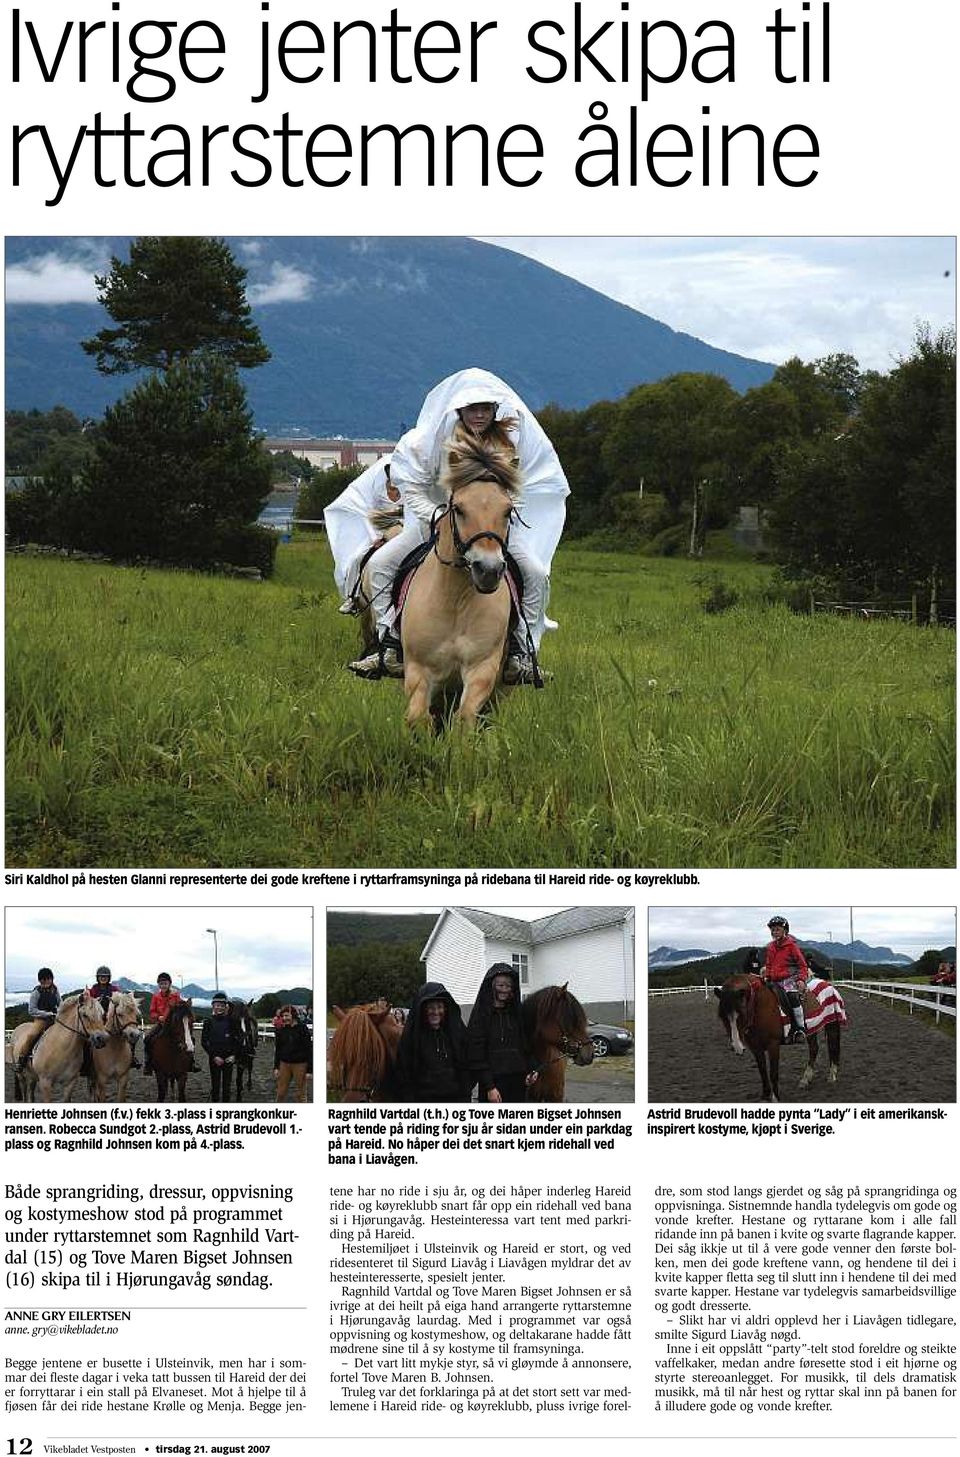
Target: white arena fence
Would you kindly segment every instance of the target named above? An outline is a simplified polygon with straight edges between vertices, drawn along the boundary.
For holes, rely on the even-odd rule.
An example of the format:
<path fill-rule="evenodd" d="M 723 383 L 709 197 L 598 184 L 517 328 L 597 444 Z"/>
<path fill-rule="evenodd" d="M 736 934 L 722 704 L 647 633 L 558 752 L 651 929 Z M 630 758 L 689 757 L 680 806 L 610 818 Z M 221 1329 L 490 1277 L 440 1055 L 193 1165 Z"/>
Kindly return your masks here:
<path fill-rule="evenodd" d="M 703 992 L 704 999 L 708 1001 L 710 994 L 710 985 L 705 980 L 702 985 L 698 983 L 679 987 L 648 989 L 648 996 L 652 998 L 678 995 L 693 992 Z"/>
<path fill-rule="evenodd" d="M 882 982 L 855 980 L 834 980 L 836 986 L 867 995 L 907 1004 L 911 1016 L 915 1007 L 924 1011 L 933 1013 L 938 1024 L 941 1016 L 956 1017 L 956 988 L 936 987 L 897 982 Z"/>

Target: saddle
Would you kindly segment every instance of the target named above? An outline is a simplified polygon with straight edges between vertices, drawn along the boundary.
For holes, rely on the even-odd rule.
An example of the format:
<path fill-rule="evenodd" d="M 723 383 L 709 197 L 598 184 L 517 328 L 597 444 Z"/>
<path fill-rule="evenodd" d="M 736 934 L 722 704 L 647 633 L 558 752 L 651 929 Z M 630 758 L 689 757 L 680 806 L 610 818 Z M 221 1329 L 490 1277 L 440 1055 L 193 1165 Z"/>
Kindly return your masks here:
<path fill-rule="evenodd" d="M 438 539 L 435 531 L 429 539 L 419 544 L 402 560 L 397 569 L 391 591 L 391 602 L 396 614 L 389 644 L 394 647 L 402 662 L 401 632 L 403 608 L 414 578 L 420 567 L 433 550 Z M 515 558 L 507 548 L 505 579 L 511 601 L 508 635 L 521 635 L 525 637 L 527 650 L 536 665 L 537 656 L 522 607 L 525 584 L 522 572 Z"/>

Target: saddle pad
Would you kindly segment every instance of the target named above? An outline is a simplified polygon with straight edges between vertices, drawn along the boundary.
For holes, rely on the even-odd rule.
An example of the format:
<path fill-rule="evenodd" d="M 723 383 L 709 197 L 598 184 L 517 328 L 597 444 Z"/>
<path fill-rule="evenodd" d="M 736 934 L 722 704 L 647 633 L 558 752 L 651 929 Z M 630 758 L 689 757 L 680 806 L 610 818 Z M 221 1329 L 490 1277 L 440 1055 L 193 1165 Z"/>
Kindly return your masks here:
<path fill-rule="evenodd" d="M 835 1022 L 842 1024 L 848 1022 L 843 1000 L 840 994 L 831 982 L 818 978 L 811 978 L 807 983 L 806 994 L 804 998 L 804 1012 L 807 1032 L 812 1034 Z M 781 1010 L 781 1020 L 786 1022 Z"/>

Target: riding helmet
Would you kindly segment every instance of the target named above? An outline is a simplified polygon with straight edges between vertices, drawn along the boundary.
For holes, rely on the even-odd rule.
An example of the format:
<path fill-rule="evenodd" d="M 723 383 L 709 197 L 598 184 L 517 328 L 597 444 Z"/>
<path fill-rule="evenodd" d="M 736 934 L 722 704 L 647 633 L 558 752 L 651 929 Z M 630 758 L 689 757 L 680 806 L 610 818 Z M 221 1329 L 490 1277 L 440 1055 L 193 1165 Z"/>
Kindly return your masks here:
<path fill-rule="evenodd" d="M 789 932 L 789 923 L 784 916 L 775 915 L 768 921 L 767 925 L 769 929 L 779 926 L 783 927 L 785 931 Z"/>

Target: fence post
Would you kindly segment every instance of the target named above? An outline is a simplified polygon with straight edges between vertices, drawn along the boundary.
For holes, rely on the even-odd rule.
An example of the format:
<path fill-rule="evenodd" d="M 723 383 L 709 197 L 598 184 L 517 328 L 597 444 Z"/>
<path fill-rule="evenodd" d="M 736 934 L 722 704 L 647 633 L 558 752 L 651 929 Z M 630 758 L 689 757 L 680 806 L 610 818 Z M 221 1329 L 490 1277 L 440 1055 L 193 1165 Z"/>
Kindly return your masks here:
<path fill-rule="evenodd" d="M 813 616 L 815 615 L 815 600 L 814 593 L 811 591 L 809 595 L 810 607 L 810 615 Z"/>
<path fill-rule="evenodd" d="M 913 592 L 911 600 L 911 619 L 912 625 L 917 626 L 918 620 L 918 596 L 916 592 Z"/>

